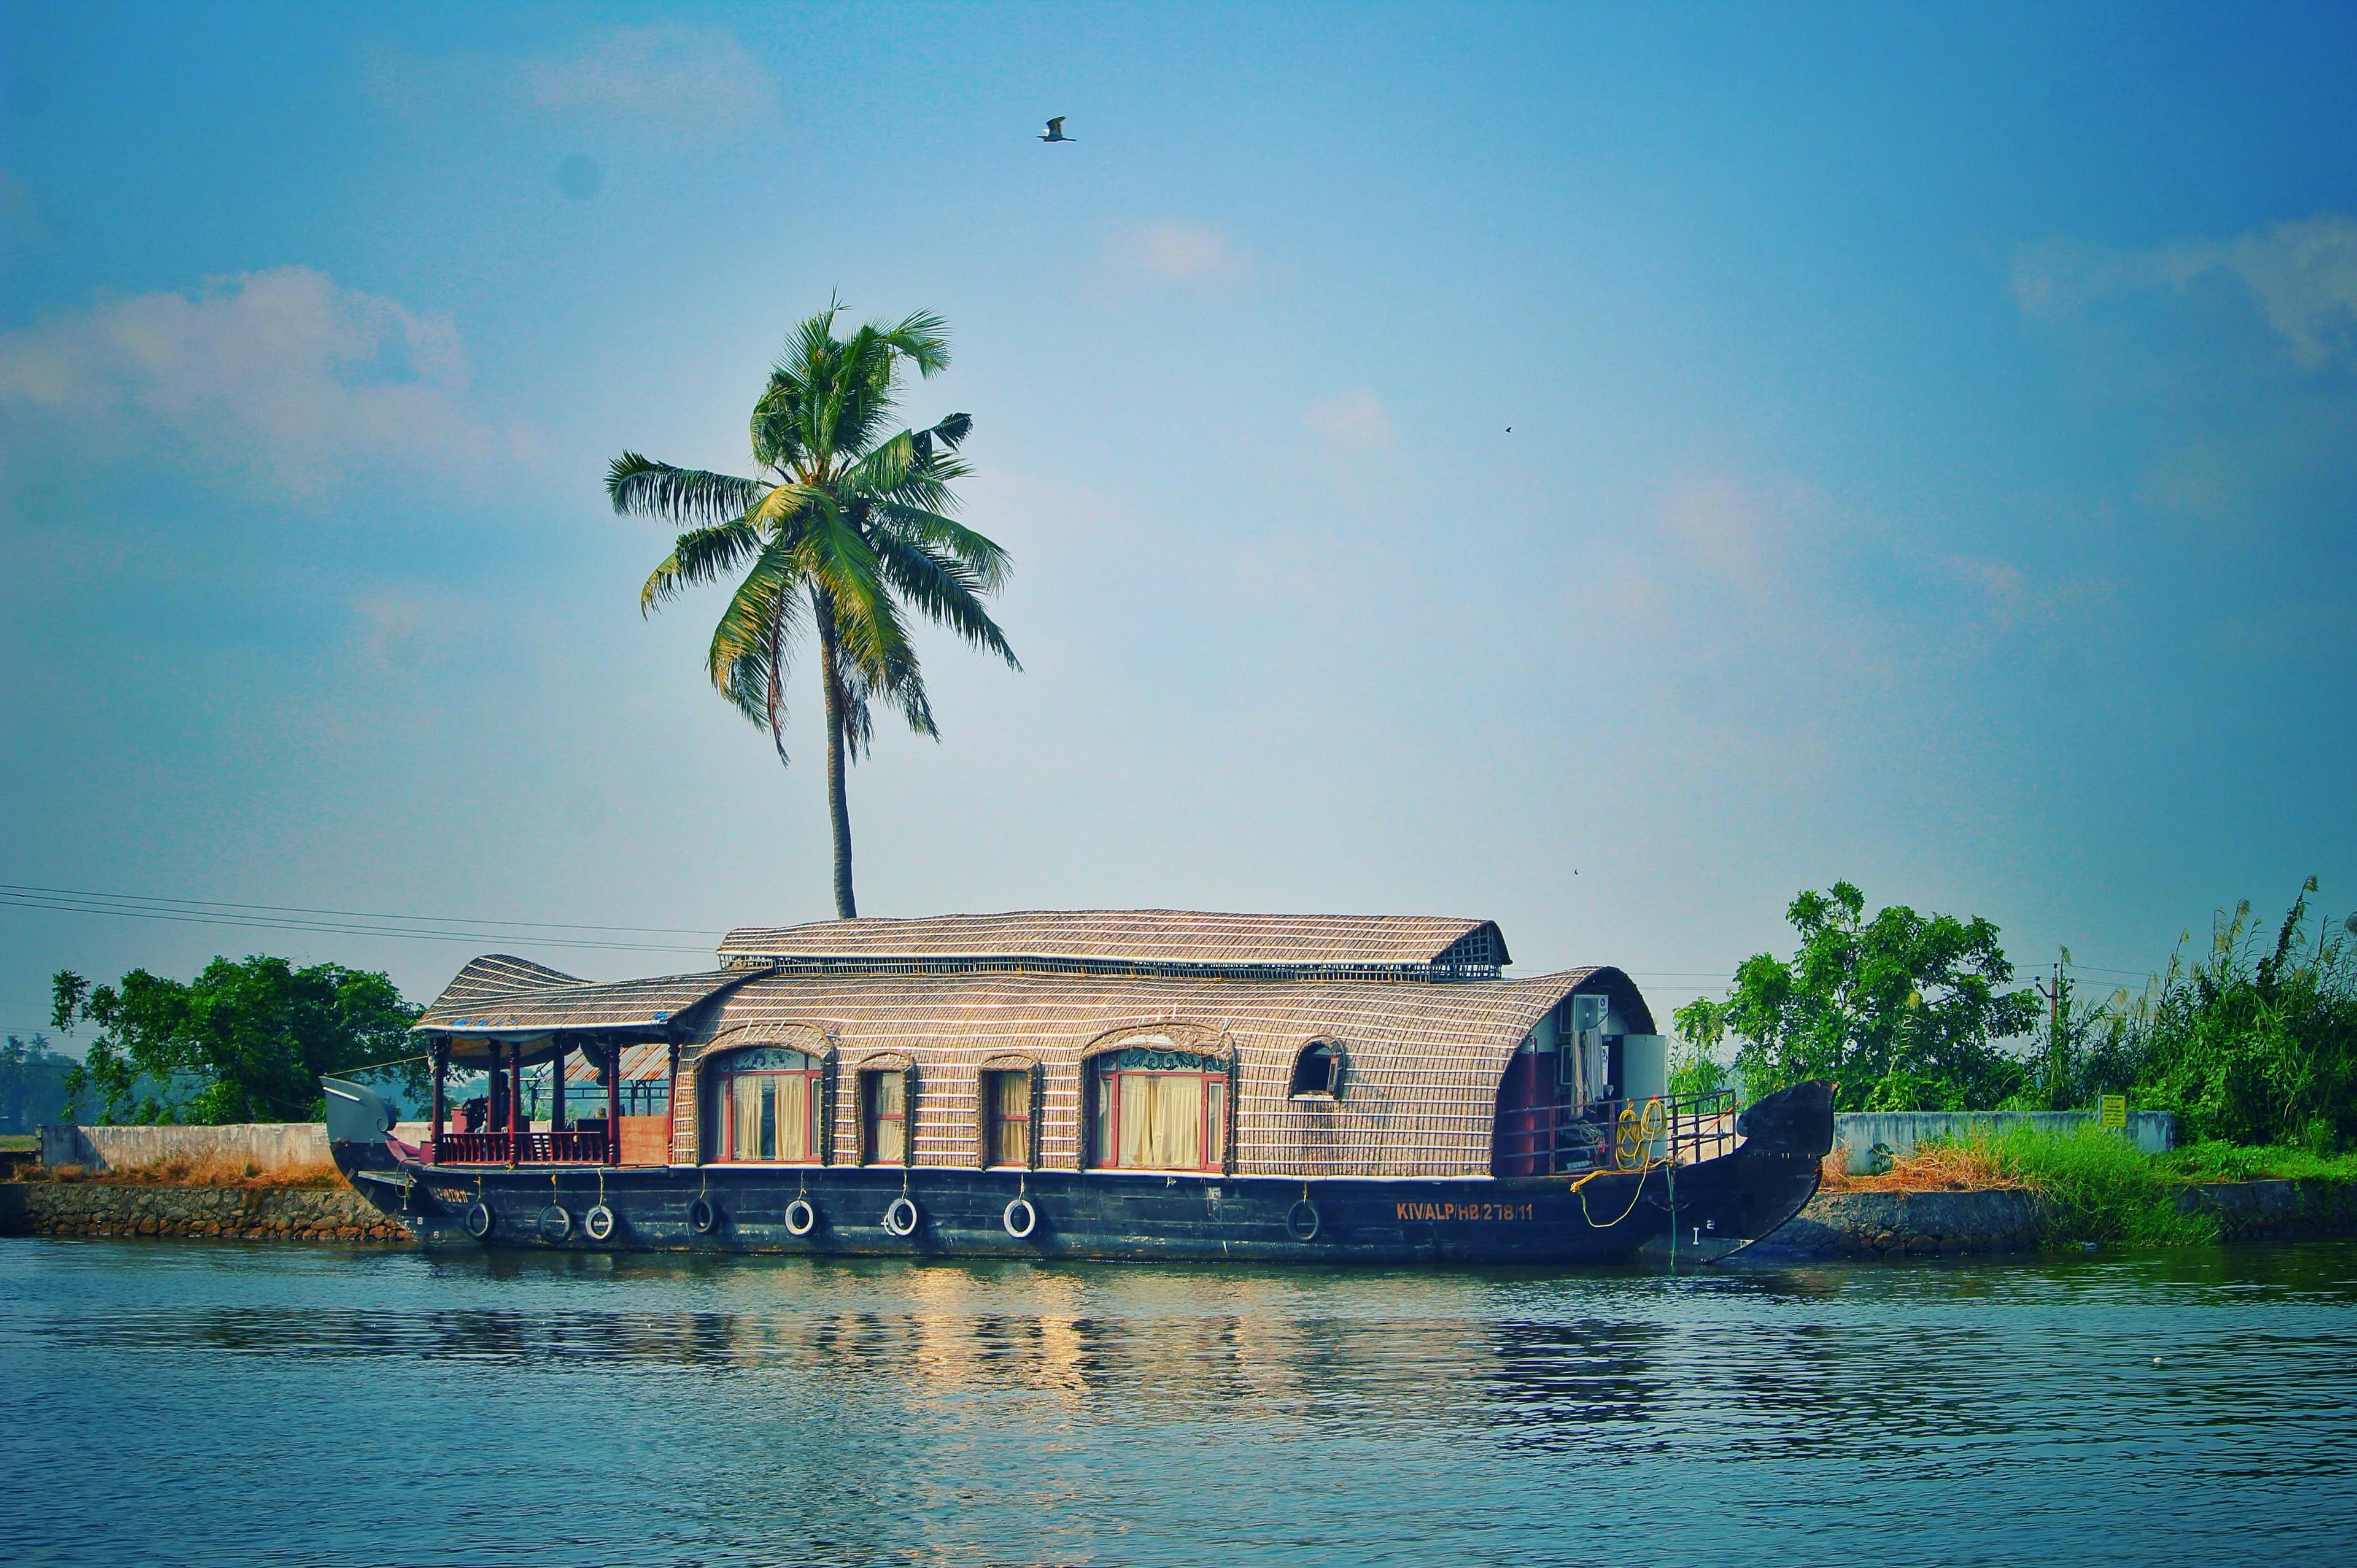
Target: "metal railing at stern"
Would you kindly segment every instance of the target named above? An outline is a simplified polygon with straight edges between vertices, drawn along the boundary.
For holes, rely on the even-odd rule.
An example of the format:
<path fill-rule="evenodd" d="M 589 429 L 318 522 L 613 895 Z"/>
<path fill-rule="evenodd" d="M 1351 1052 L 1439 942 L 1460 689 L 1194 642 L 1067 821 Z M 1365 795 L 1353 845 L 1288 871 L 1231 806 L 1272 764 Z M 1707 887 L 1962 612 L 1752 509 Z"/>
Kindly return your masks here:
<path fill-rule="evenodd" d="M 1634 1170 L 1669 1163 L 1692 1164 L 1733 1153 L 1737 1142 L 1735 1094 L 1725 1090 L 1706 1094 L 1545 1104 L 1508 1109 L 1497 1114 L 1493 1165 L 1500 1176 L 1561 1175 L 1603 1170 Z"/>

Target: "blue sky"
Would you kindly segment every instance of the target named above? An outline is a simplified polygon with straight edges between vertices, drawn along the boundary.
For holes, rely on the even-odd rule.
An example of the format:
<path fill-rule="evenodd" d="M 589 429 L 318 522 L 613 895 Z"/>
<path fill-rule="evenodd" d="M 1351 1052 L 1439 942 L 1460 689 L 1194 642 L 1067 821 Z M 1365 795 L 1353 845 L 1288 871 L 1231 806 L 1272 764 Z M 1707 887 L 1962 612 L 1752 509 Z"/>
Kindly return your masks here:
<path fill-rule="evenodd" d="M 911 420 L 974 413 L 966 517 L 1017 556 L 1000 611 L 1026 672 L 927 643 L 942 743 L 888 734 L 851 782 L 863 913 L 1102 906 L 1439 912 L 1498 918 L 1523 967 L 1618 961 L 1672 1005 L 1781 938 L 1790 896 L 1846 876 L 1873 899 L 1993 918 L 2027 964 L 2065 941 L 2102 982 L 2149 968 L 2238 897 L 2277 910 L 2310 872 L 2336 916 L 2357 897 L 2357 22 L 2335 7 L 1595 8 L 7 6 L 0 15 L 0 881 L 190 899 L 698 930 L 830 914 L 817 730 L 796 724 L 790 770 L 700 681 L 714 596 L 640 620 L 635 591 L 667 540 L 605 507 L 601 468 L 619 450 L 741 469 L 748 410 L 785 328 L 838 291 L 856 316 L 941 310 L 957 333 L 952 369 L 909 395 Z M 267 950 L 385 968 L 422 999 L 480 944 L 278 933 L 0 908 L 0 1026 L 39 1026 L 50 970 L 191 972 L 215 952 Z M 582 974 L 697 967 L 698 954 L 514 944 Z M 1076 145 L 1033 139 L 1060 113 Z"/>

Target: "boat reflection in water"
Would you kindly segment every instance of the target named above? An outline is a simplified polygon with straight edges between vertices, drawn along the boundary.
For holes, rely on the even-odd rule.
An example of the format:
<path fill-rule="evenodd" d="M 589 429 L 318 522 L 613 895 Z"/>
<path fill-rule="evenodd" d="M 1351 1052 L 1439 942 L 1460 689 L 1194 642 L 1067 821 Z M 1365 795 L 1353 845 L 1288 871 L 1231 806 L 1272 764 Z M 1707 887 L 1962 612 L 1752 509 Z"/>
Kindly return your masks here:
<path fill-rule="evenodd" d="M 0 1462 L 48 1481 L 0 1494 L 0 1520 L 22 1562 L 954 1563 L 1505 1563 L 1751 1556 L 1776 1563 L 1864 1560 L 2333 1562 L 2357 1528 L 2357 1273 L 2348 1244 L 1953 1265 L 1434 1270 L 800 1258 L 25 1240 L 0 1247 L 0 1360 L 33 1417 L 0 1427 Z M 296 1453 L 322 1509 L 256 1506 Z M 448 1434 L 527 1458 L 486 1481 Z M 234 1442 L 199 1443 L 164 1412 L 199 1410 Z"/>

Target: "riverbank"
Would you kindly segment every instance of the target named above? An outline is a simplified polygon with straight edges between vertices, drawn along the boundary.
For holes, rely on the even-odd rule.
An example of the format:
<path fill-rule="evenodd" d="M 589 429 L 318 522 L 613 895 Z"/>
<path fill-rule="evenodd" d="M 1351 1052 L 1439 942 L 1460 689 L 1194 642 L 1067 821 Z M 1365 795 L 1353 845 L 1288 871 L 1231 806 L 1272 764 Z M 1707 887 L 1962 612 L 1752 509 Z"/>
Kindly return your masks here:
<path fill-rule="evenodd" d="M 1974 1127 L 1962 1137 L 1936 1139 L 1882 1165 L 1881 1174 L 1857 1176 L 1839 1148 L 1826 1160 L 1824 1188 L 1801 1215 L 1756 1251 L 1762 1256 L 1906 1258 L 2117 1245 L 2153 1247 L 2275 1238 L 2329 1236 L 2357 1231 L 2357 1159 L 2280 1147 L 2244 1147 L 2209 1143 L 2155 1155 L 2093 1126 L 2061 1128 L 2025 1124 Z"/>
<path fill-rule="evenodd" d="M 2090 1235 L 2089 1216 L 2055 1195 L 2012 1187 L 1958 1191 L 1841 1190 L 1822 1192 L 1792 1220 L 1746 1255 L 1765 1261 L 1812 1258 L 1900 1259 L 1965 1256 L 2096 1245 L 2130 1240 Z M 2197 1184 L 2175 1193 L 2172 1206 L 2196 1240 L 2240 1241 L 2357 1234 L 2357 1182 L 2282 1179 Z"/>
<path fill-rule="evenodd" d="M 0 1181 L 0 1235 L 48 1235 L 356 1241 L 406 1241 L 411 1236 L 349 1187 L 229 1184 L 169 1185 L 152 1181 Z"/>

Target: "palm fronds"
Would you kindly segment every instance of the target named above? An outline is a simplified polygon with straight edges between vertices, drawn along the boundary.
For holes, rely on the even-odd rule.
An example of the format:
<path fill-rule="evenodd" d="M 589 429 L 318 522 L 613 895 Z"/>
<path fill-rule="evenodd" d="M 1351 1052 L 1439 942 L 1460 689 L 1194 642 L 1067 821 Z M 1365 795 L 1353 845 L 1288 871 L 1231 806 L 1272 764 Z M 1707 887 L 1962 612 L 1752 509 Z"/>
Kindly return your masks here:
<path fill-rule="evenodd" d="M 755 405 L 748 432 L 760 479 L 673 467 L 627 451 L 608 467 L 608 491 L 617 513 L 660 518 L 680 527 L 672 551 L 641 586 L 641 612 L 650 614 L 685 589 L 742 574 L 706 650 L 707 678 L 744 717 L 767 728 L 784 761 L 785 684 L 797 639 L 815 631 L 828 731 L 830 773 L 872 750 L 874 707 L 888 703 L 916 733 L 939 737 L 903 606 L 1019 670 L 1019 660 L 983 602 L 1006 584 L 1012 562 L 996 542 L 952 520 L 955 481 L 970 472 L 956 453 L 972 433 L 972 416 L 956 412 L 922 429 L 894 429 L 903 366 L 928 379 L 949 365 L 947 324 L 929 311 L 835 335 L 836 301 L 790 333 Z M 829 789 L 836 823 L 838 913 L 851 916 L 848 829 L 839 787 Z"/>

